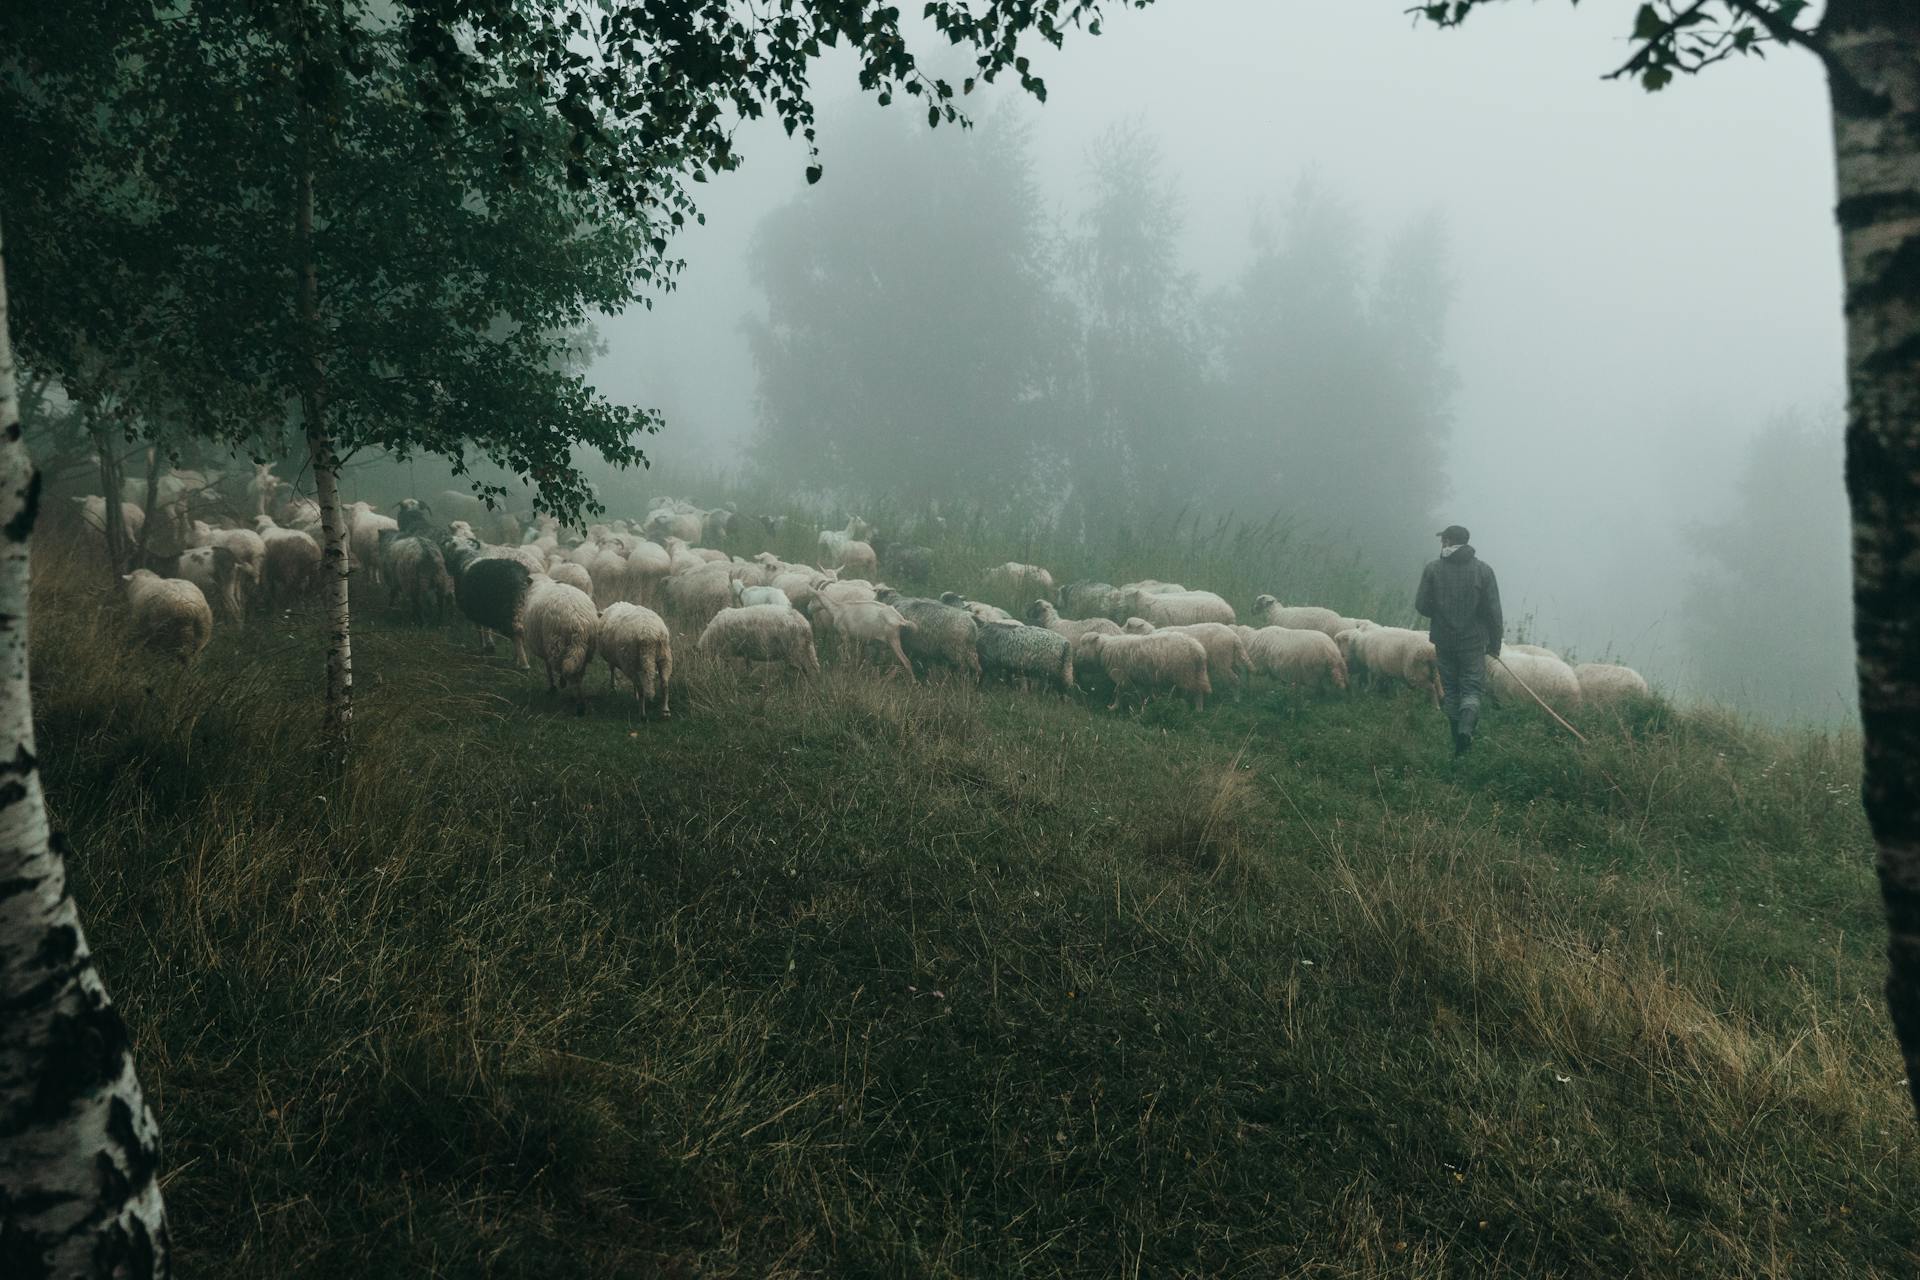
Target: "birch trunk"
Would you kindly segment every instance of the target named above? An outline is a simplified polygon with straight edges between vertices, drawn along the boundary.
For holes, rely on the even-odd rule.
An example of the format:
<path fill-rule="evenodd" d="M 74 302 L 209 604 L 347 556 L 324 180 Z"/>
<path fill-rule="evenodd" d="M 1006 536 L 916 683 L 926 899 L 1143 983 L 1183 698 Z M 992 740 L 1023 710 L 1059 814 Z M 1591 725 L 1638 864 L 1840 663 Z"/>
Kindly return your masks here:
<path fill-rule="evenodd" d="M 128 1032 L 104 990 L 66 886 L 61 840 L 50 832 L 35 756 L 28 674 L 29 551 L 40 486 L 22 437 L 6 307 L 4 255 L 0 252 L 0 1272 L 9 1280 L 80 1277 L 161 1277 L 169 1273 L 170 1244 L 158 1182 L 158 1130 L 135 1075 Z"/>
<path fill-rule="evenodd" d="M 338 458 L 325 422 L 326 388 L 319 348 L 318 278 L 313 244 L 314 200 L 313 170 L 309 166 L 301 172 L 296 232 L 301 264 L 297 290 L 297 306 L 304 348 L 300 395 L 308 450 L 322 522 L 322 566 L 327 631 L 326 704 L 322 735 L 323 751 L 335 760 L 343 759 L 352 720 L 351 636 L 350 627 L 348 532 L 338 485 Z"/>
<path fill-rule="evenodd" d="M 1831 0 L 1821 30 L 1834 114 L 1839 222 L 1846 293 L 1848 383 L 1847 484 L 1852 512 L 1855 622 L 1864 746 L 1863 804 L 1878 848 L 1877 869 L 1889 926 L 1888 1002 L 1916 1108 L 1920 1108 L 1920 522 L 1920 7 L 1911 0 Z"/>

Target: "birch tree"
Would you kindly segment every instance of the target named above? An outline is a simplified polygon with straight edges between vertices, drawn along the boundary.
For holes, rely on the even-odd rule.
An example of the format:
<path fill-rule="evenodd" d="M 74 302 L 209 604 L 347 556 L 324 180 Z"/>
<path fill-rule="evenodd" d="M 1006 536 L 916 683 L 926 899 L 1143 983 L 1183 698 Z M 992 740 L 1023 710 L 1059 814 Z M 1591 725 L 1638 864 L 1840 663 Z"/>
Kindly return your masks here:
<path fill-rule="evenodd" d="M 129 1035 L 92 962 L 74 901 L 68 893 L 59 840 L 50 830 L 35 751 L 28 669 L 29 553 L 41 490 L 20 429 L 18 384 L 8 326 L 4 225 L 0 223 L 0 776 L 0 1270 L 11 1280 L 92 1275 L 146 1277 L 166 1274 L 170 1245 L 158 1183 L 158 1131 L 135 1074 Z"/>
<path fill-rule="evenodd" d="M 1816 56 L 1826 72 L 1835 143 L 1838 229 L 1845 288 L 1847 381 L 1846 484 L 1852 519 L 1853 609 L 1864 752 L 1863 805 L 1878 848 L 1877 871 L 1890 934 L 1887 1000 L 1915 1106 L 1920 1110 L 1920 787 L 1920 533 L 1920 5 L 1911 0 L 1829 0 L 1816 22 L 1806 0 L 1660 0 L 1637 8 L 1631 56 L 1611 74 L 1655 90 L 1728 59 L 1788 48 Z M 1415 11 L 1442 26 L 1456 26 L 1489 0 L 1453 0 L 1421 6 Z"/>

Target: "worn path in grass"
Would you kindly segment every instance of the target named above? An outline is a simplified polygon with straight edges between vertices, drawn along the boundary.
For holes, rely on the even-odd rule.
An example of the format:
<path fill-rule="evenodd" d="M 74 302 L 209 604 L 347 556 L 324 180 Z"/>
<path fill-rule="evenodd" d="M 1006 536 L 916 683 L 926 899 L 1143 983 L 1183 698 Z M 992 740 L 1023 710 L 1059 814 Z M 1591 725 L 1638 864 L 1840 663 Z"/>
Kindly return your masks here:
<path fill-rule="evenodd" d="M 208 1276 L 1050 1275 L 1913 1276 L 1920 1164 L 1878 998 L 1880 927 L 1849 745 L 1645 705 L 1618 719 L 1587 715 L 1585 752 L 1536 715 L 1498 710 L 1473 756 L 1452 765 L 1431 709 L 1406 696 L 1297 698 L 1271 689 L 1200 715 L 1168 702 L 1129 716 L 1051 697 L 888 682 L 836 668 L 812 685 L 734 677 L 683 658 L 671 722 L 644 724 L 597 667 L 584 721 L 461 634 L 370 623 L 356 637 L 361 722 L 345 785 L 323 795 L 305 767 L 320 661 L 310 622 L 225 630 L 190 674 L 126 658 L 111 614 L 52 586 L 36 603 L 36 691 L 51 804 L 72 838 L 74 884 L 106 977 L 128 1015 L 167 1142 L 167 1193 L 186 1270 Z"/>

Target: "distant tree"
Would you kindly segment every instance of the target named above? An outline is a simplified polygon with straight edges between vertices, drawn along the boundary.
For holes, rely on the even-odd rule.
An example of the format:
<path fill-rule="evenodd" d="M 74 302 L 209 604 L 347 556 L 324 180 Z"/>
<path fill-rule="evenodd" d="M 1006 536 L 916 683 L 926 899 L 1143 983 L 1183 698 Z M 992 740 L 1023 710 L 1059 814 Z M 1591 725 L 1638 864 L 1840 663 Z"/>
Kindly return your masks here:
<path fill-rule="evenodd" d="M 1280 227 L 1257 227 L 1254 254 L 1237 281 L 1215 304 L 1214 321 L 1220 350 L 1220 424 L 1236 465 L 1221 471 L 1221 501 L 1246 511 L 1280 511 L 1351 541 L 1368 558 L 1401 557 L 1431 531 L 1434 510 L 1443 492 L 1441 465 L 1451 424 L 1450 401 L 1454 380 L 1444 358 L 1444 329 L 1449 299 L 1444 235 L 1430 219 L 1395 240 L 1384 267 L 1370 279 L 1358 219 L 1345 203 L 1311 183 L 1301 183 Z"/>
<path fill-rule="evenodd" d="M 1208 355 L 1196 313 L 1194 281 L 1179 259 L 1179 238 L 1184 225 L 1177 192 L 1158 141 L 1138 122 L 1112 126 L 1088 150 L 1088 201 L 1065 245 L 1065 276 L 1080 319 L 1080 377 L 1072 419 L 1064 439 L 1075 506 L 1084 520 L 1136 510 L 1139 502 L 1195 493 L 1225 460 L 1205 450 L 1205 424 Z"/>
<path fill-rule="evenodd" d="M 757 464 L 801 482 L 920 497 L 1012 498 L 1048 451 L 1052 380 L 1060 374 L 1066 313 L 1055 291 L 1051 244 L 1024 124 L 1004 111 L 971 133 L 934 137 L 891 114 L 850 109 L 837 132 L 847 156 L 840 181 L 809 190 L 765 217 L 753 235 L 751 277 L 766 299 L 768 318 L 748 324 L 762 422 Z"/>
<path fill-rule="evenodd" d="M 1631 54 L 1612 75 L 1636 78 L 1651 91 L 1735 56 L 1761 56 L 1770 48 L 1793 47 L 1813 53 L 1827 73 L 1835 142 L 1838 220 L 1846 291 L 1848 402 L 1846 481 L 1852 520 L 1854 626 L 1864 747 L 1863 804 L 1879 850 L 1878 874 L 1889 927 L 1888 1002 L 1915 1107 L 1920 1111 L 1920 787 L 1920 632 L 1913 612 L 1920 595 L 1920 5 L 1910 0 L 1828 0 L 1822 10 L 1800 0 L 1658 0 L 1635 11 Z M 1414 11 L 1443 26 L 1458 25 L 1489 0 L 1451 0 L 1417 6 Z"/>
<path fill-rule="evenodd" d="M 1740 470 L 1727 514 L 1690 530 L 1690 539 L 1708 567 L 1692 579 L 1685 612 L 1704 691 L 1778 718 L 1830 718 L 1853 683 L 1851 605 L 1847 569 L 1848 511 L 1842 486 L 1843 446 L 1838 432 L 1818 430 L 1784 419 L 1769 426 L 1754 442 Z"/>

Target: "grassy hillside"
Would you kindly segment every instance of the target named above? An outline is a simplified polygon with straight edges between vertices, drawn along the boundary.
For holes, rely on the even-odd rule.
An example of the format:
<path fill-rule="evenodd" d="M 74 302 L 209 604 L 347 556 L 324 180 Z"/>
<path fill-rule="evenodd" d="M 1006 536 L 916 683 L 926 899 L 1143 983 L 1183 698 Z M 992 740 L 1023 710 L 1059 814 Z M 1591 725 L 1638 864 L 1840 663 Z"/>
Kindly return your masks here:
<path fill-rule="evenodd" d="M 132 656 L 79 566 L 49 549 L 35 601 L 36 699 L 51 803 L 72 841 L 75 891 L 167 1136 L 167 1193 L 186 1274 L 217 1276 L 1335 1276 L 1911 1276 L 1920 1262 L 1920 1156 L 1878 996 L 1881 927 L 1847 741 L 1771 735 L 1652 703 L 1618 719 L 1584 716 L 1585 750 L 1533 714 L 1495 709 L 1475 754 L 1454 765 L 1435 713 L 1408 697 L 1259 695 L 1201 714 L 1158 700 L 1139 716 L 1010 691 L 898 685 L 833 667 L 812 685 L 741 678 L 683 659 L 671 722 L 645 724 L 596 670 L 588 718 L 566 716 L 535 678 L 471 651 L 470 633 L 362 623 L 356 755 L 342 787 L 323 792 L 305 765 L 321 662 L 313 618 L 225 629 L 190 674 Z"/>

